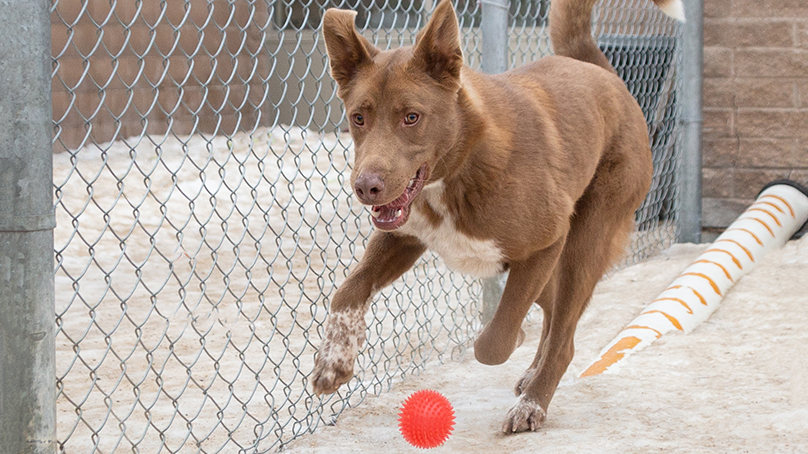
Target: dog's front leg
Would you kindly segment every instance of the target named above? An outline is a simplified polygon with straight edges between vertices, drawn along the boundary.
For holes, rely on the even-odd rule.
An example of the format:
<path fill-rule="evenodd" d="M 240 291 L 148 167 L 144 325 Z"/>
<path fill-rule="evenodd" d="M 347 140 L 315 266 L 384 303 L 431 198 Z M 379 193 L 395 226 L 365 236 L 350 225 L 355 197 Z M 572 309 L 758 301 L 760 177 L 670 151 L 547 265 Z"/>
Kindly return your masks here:
<path fill-rule="evenodd" d="M 417 238 L 376 231 L 372 235 L 363 257 L 358 264 L 335 294 L 330 306 L 330 312 L 326 319 L 323 341 L 316 356 L 314 369 L 311 377 L 313 390 L 317 394 L 333 393 L 353 376 L 353 368 L 359 350 L 365 339 L 366 324 L 364 318 L 370 302 L 374 294 L 392 282 L 413 266 L 414 262 L 425 252 L 425 247 Z"/>

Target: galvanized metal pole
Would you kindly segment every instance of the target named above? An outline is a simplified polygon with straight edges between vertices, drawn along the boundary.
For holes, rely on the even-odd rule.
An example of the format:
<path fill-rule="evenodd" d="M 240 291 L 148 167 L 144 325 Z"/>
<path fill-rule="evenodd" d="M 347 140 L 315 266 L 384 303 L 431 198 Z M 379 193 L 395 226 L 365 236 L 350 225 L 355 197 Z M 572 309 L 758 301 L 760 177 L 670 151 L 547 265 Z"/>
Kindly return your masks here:
<path fill-rule="evenodd" d="M 702 174 L 702 128 L 703 124 L 702 109 L 703 30 L 703 0 L 684 0 L 687 21 L 684 25 L 682 43 L 682 69 L 680 73 L 683 79 L 681 96 L 683 128 L 682 150 L 678 172 L 678 178 L 680 189 L 679 242 L 701 243 L 702 213 Z"/>
<path fill-rule="evenodd" d="M 482 34 L 482 71 L 489 74 L 502 73 L 508 69 L 509 44 L 508 35 L 508 20 L 510 4 L 508 0 L 481 0 L 482 8 L 481 30 Z M 481 320 L 483 324 L 488 323 L 493 317 L 503 292 L 503 282 L 502 275 L 482 280 L 483 287 Z"/>
<path fill-rule="evenodd" d="M 482 57 L 482 71 L 489 74 L 501 73 L 508 69 L 509 48 L 508 43 L 508 18 L 510 5 L 508 0 L 481 0 L 482 5 L 481 9 Z"/>
<path fill-rule="evenodd" d="M 56 453 L 54 277 L 53 229 L 55 225 L 52 193 L 50 2 L 40 1 L 6 0 L 0 4 L 0 123 L 0 250 L 0 451 L 11 453 Z"/>

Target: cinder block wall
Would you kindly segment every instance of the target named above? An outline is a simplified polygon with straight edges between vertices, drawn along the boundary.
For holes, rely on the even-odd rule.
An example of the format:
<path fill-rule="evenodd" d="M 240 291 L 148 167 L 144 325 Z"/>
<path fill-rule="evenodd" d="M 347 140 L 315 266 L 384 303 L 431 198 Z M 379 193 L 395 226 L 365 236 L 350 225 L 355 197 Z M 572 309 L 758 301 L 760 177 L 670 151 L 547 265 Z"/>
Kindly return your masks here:
<path fill-rule="evenodd" d="M 705 1 L 704 46 L 703 225 L 707 228 L 725 228 L 751 203 L 763 185 L 777 178 L 788 178 L 808 185 L 808 0 L 709 0 Z"/>

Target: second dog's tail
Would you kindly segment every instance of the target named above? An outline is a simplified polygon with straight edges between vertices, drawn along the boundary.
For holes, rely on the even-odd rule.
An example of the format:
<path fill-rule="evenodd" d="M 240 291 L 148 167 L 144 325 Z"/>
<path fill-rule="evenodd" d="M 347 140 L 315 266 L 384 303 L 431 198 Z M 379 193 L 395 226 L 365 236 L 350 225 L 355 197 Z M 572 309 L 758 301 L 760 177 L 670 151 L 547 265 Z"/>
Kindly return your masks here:
<path fill-rule="evenodd" d="M 560 55 L 595 64 L 613 72 L 614 69 L 597 45 L 591 35 L 591 15 L 594 6 L 599 0 L 552 0 L 549 19 L 551 40 L 556 55 Z M 665 14 L 684 22 L 684 9 L 682 0 L 652 0 Z"/>

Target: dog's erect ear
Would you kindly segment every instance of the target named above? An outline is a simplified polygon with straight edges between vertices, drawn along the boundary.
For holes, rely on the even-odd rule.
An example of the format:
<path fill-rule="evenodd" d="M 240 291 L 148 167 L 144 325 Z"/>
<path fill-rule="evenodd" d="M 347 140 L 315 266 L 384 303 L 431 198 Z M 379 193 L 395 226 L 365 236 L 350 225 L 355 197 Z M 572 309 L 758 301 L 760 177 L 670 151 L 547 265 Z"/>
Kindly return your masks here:
<path fill-rule="evenodd" d="M 331 8 L 326 11 L 323 17 L 322 24 L 323 33 L 330 62 L 332 76 L 341 87 L 348 84 L 361 66 L 371 63 L 373 57 L 380 51 L 357 32 L 354 23 L 356 12 Z"/>
<path fill-rule="evenodd" d="M 450 0 L 441 0 L 435 9 L 429 23 L 417 36 L 412 62 L 428 73 L 432 78 L 443 84 L 450 86 L 455 86 L 459 84 L 460 73 L 463 63 L 463 57 L 460 40 L 458 21 L 454 9 Z"/>

